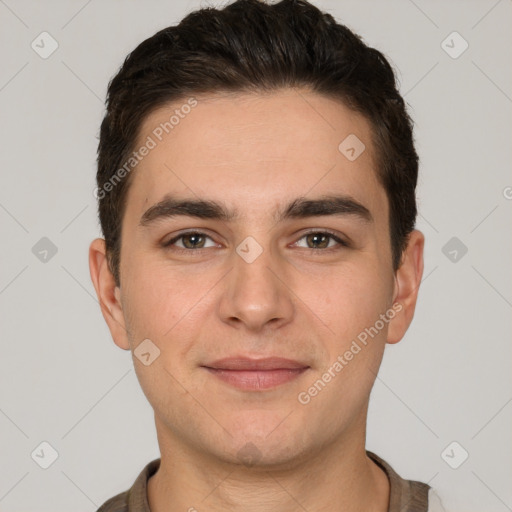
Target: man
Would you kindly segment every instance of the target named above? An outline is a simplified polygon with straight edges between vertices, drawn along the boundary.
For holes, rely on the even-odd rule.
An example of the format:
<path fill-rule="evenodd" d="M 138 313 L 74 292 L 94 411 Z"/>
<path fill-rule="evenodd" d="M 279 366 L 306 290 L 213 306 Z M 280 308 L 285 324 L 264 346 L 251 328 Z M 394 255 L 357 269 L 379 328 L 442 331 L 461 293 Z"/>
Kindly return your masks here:
<path fill-rule="evenodd" d="M 366 421 L 369 398 L 386 344 L 399 342 L 413 318 L 423 267 L 424 236 L 414 228 L 418 158 L 413 143 L 412 126 L 387 59 L 329 16 L 303 0 L 285 0 L 272 6 L 256 0 L 239 0 L 221 9 L 206 8 L 189 14 L 179 25 L 164 29 L 136 47 L 110 84 L 98 151 L 97 195 L 104 239 L 94 240 L 90 247 L 90 273 L 115 344 L 132 352 L 137 377 L 154 411 L 161 458 L 146 465 L 131 489 L 105 502 L 100 512 L 251 511 L 436 511 L 432 489 L 425 483 L 402 479 L 383 459 L 365 449 Z"/>

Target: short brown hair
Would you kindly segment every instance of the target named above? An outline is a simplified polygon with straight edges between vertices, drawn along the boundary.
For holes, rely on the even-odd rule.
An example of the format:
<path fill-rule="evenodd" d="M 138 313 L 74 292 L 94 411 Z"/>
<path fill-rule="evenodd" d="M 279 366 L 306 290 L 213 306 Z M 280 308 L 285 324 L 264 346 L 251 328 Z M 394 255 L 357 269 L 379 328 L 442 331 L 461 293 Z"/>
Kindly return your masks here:
<path fill-rule="evenodd" d="M 106 114 L 101 125 L 98 153 L 97 183 L 100 223 L 105 240 L 109 266 L 119 287 L 120 283 L 119 271 L 122 221 L 131 174 L 112 186 L 112 178 L 133 151 L 142 123 L 151 112 L 164 105 L 199 93 L 273 91 L 290 87 L 307 87 L 315 92 L 338 100 L 367 118 L 372 127 L 378 164 L 377 175 L 386 192 L 390 208 L 389 223 L 394 271 L 398 268 L 410 233 L 414 228 L 417 211 L 415 193 L 418 170 L 418 157 L 414 147 L 411 121 L 402 98 L 398 91 L 393 70 L 382 53 L 364 44 L 359 36 L 305 0 L 284 0 L 272 5 L 256 0 L 237 0 L 221 9 L 208 7 L 190 13 L 178 25 L 165 28 L 144 41 L 128 55 L 119 71 L 109 83 L 106 104 Z"/>

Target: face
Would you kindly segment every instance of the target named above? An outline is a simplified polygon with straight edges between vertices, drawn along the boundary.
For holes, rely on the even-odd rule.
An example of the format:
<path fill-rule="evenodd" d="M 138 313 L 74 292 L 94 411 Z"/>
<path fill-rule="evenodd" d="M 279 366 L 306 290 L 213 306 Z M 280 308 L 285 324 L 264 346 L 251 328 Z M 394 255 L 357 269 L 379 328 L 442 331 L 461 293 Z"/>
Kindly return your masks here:
<path fill-rule="evenodd" d="M 133 170 L 122 227 L 120 287 L 116 289 L 98 250 L 90 268 L 97 291 L 109 308 L 103 310 L 116 344 L 134 352 L 134 364 L 142 389 L 153 407 L 160 443 L 185 445 L 228 462 L 248 458 L 259 464 L 286 464 L 333 444 L 351 440 L 364 429 L 368 399 L 387 341 L 397 341 L 405 332 L 414 308 L 415 293 L 401 301 L 399 279 L 392 269 L 387 196 L 378 180 L 369 123 L 337 101 L 307 91 L 286 90 L 270 95 L 241 95 L 197 97 L 197 104 L 166 134 L 161 128 L 180 105 L 169 105 L 150 114 L 140 129 L 138 148 L 151 139 L 156 143 Z M 414 280 L 403 277 L 405 293 L 422 274 L 416 250 Z"/>

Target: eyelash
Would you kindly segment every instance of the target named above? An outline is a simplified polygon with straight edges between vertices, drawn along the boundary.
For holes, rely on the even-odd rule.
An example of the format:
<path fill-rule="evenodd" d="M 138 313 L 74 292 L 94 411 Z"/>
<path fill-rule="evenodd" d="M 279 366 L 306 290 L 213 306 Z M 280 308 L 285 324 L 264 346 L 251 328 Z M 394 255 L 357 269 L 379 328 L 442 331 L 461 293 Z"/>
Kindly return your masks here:
<path fill-rule="evenodd" d="M 303 239 L 309 235 L 314 234 L 328 235 L 329 238 L 337 242 L 338 246 L 325 248 L 302 248 L 312 253 L 329 252 L 351 247 L 348 243 L 329 230 L 312 230 L 303 234 L 295 243 Z M 166 249 L 181 253 L 199 253 L 204 249 L 210 249 L 207 247 L 192 249 L 176 247 L 172 247 L 173 244 L 187 235 L 197 235 L 208 238 L 213 241 L 212 237 L 211 237 L 205 233 L 198 231 L 190 231 L 181 233 L 167 242 L 163 243 L 162 246 Z"/>

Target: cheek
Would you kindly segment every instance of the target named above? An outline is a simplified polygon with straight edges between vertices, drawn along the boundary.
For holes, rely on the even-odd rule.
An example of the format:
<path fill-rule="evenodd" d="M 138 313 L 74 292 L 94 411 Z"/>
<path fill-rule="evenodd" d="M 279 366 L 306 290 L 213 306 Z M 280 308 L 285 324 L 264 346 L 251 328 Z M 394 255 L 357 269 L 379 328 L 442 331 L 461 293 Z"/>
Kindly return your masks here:
<path fill-rule="evenodd" d="M 148 367 L 137 359 L 137 351 L 133 356 L 135 370 L 142 389 L 150 404 L 157 410 L 166 410 L 173 423 L 180 423 L 180 418 L 174 416 L 175 405 L 186 399 L 187 391 L 179 384 L 187 381 L 189 368 L 184 361 L 197 339 L 197 326 L 202 324 L 196 319 L 204 310 L 201 300 L 206 292 L 198 287 L 195 279 L 181 274 L 160 268 L 158 264 L 152 267 L 147 260 L 144 265 L 132 267 L 145 269 L 142 273 L 127 268 L 123 288 L 123 306 L 125 319 L 132 346 L 132 352 L 136 351 L 136 347 L 145 339 L 151 340 L 159 350 L 159 355 Z M 192 391 L 194 386 L 187 385 L 187 389 Z"/>
<path fill-rule="evenodd" d="M 190 267 L 186 269 L 171 268 L 162 261 L 155 261 L 141 256 L 139 264 L 134 257 L 132 268 L 126 268 L 125 282 L 123 292 L 123 306 L 131 337 L 136 344 L 146 338 L 153 340 L 161 350 L 171 350 L 175 352 L 187 349 L 194 334 L 194 326 L 200 325 L 198 318 L 208 305 L 209 300 L 208 292 L 219 278 L 208 271 L 197 274 Z"/>
<path fill-rule="evenodd" d="M 330 420 L 334 426 L 345 422 L 348 417 L 353 417 L 369 395 L 381 362 L 385 344 L 388 323 L 382 322 L 380 315 L 385 313 L 389 308 L 390 286 L 391 280 L 383 278 L 378 266 L 368 265 L 354 265 L 332 273 L 321 302 L 324 308 L 321 314 L 332 331 L 330 335 L 321 337 L 327 355 L 317 373 L 308 384 L 309 388 L 302 390 L 307 393 L 311 392 L 319 398 L 311 398 L 311 412 L 317 414 L 322 418 L 323 411 L 329 410 L 331 415 Z"/>
<path fill-rule="evenodd" d="M 142 337 L 157 340 L 161 338 L 163 333 L 173 325 L 177 320 L 177 312 L 173 304 L 175 299 L 172 293 L 163 293 L 164 287 L 161 281 L 153 280 L 150 272 L 144 272 L 144 274 L 139 274 L 126 281 L 125 298 L 125 319 L 130 322 L 130 332 L 136 343 L 138 338 Z"/>
<path fill-rule="evenodd" d="M 320 304 L 323 309 L 320 314 L 325 318 L 325 322 L 334 332 L 334 336 L 338 339 L 338 343 L 343 340 L 349 342 L 363 330 L 372 325 L 379 319 L 379 315 L 385 312 L 389 307 L 389 299 L 391 292 L 391 281 L 382 278 L 382 273 L 377 266 L 361 266 L 351 265 L 331 272 L 322 289 L 322 293 L 317 293 L 317 299 L 316 304 Z"/>

